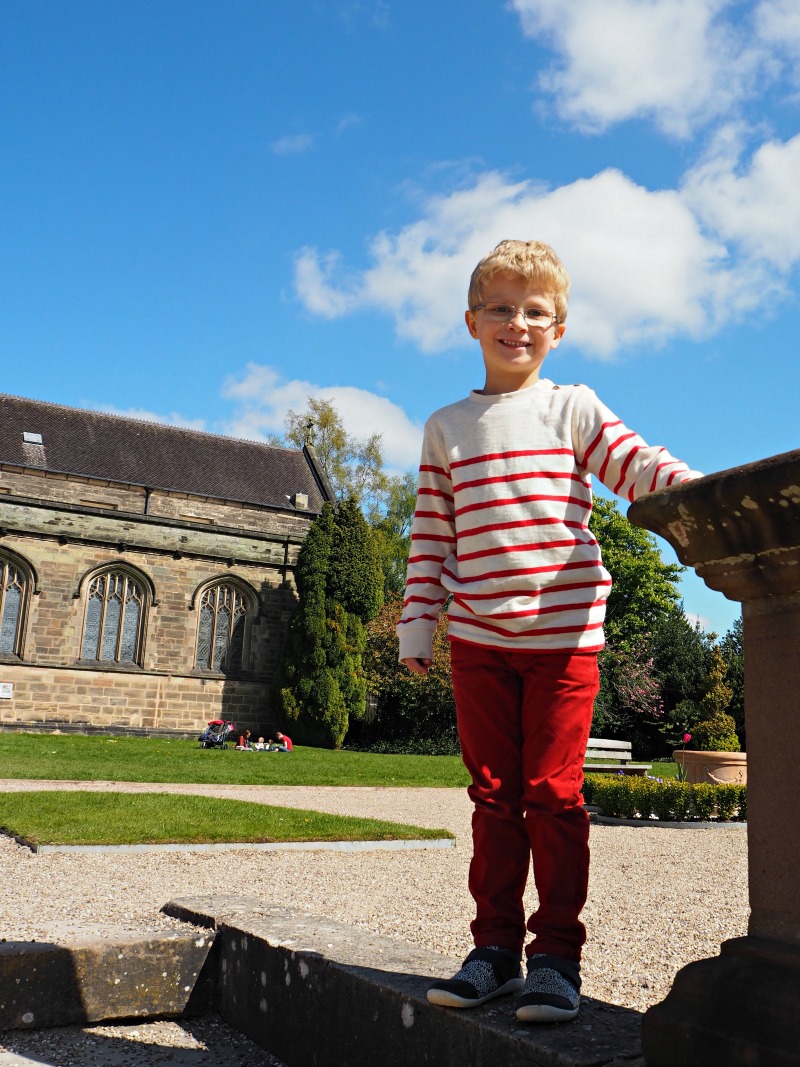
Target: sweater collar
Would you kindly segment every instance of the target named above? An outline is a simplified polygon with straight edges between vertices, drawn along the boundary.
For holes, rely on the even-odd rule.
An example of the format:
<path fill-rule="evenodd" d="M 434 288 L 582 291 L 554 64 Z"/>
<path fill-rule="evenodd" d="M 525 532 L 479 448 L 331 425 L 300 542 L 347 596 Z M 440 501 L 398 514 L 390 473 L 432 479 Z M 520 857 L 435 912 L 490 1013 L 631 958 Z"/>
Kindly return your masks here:
<path fill-rule="evenodd" d="M 537 391 L 549 390 L 553 388 L 552 380 L 541 378 L 526 388 L 505 393 L 487 395 L 474 389 L 469 395 L 469 401 L 483 406 L 489 406 L 499 403 L 504 404 L 522 402 L 533 395 Z"/>

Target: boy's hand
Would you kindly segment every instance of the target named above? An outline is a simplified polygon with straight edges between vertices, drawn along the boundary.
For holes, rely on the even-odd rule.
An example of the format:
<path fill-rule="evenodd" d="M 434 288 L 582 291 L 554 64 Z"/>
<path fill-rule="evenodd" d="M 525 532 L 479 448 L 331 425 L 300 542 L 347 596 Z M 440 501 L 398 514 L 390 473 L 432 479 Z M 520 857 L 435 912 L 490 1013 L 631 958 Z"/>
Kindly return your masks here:
<path fill-rule="evenodd" d="M 432 664 L 432 659 L 412 658 L 404 658 L 401 661 L 410 671 L 425 676 L 428 672 Z"/>

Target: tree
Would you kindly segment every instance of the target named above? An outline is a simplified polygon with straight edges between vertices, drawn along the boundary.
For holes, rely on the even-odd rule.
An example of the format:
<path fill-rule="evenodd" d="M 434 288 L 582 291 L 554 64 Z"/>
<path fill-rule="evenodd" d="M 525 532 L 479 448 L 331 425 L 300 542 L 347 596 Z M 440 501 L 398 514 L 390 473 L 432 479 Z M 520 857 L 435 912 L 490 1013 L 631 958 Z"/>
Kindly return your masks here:
<path fill-rule="evenodd" d="M 362 440 L 347 433 L 339 413 L 330 401 L 309 396 L 307 410 L 298 413 L 289 409 L 285 422 L 285 442 L 299 448 L 307 443 L 313 446 L 338 500 L 355 499 L 371 522 L 381 514 L 388 481 L 384 468 L 384 459 L 380 434 L 374 434 Z"/>
<path fill-rule="evenodd" d="M 622 642 L 617 646 L 608 642 L 600 654 L 598 660 L 601 677 L 601 689 L 595 701 L 592 728 L 593 736 L 615 737 L 632 741 L 635 753 L 645 755 L 651 751 L 652 737 L 657 734 L 664 710 L 660 687 L 650 652 L 644 644 L 632 647 Z"/>
<path fill-rule="evenodd" d="M 607 644 L 600 656 L 601 688 L 596 701 L 592 730 L 595 735 L 615 736 L 631 740 L 636 750 L 646 753 L 657 737 L 665 712 L 656 663 L 650 644 L 651 633 L 679 602 L 678 579 L 684 568 L 663 561 L 654 535 L 633 526 L 620 511 L 615 501 L 595 496 L 590 526 L 600 546 L 604 564 L 612 576 L 613 584 L 607 603 L 605 631 Z"/>
<path fill-rule="evenodd" d="M 736 731 L 735 720 L 726 712 L 734 691 L 725 683 L 726 667 L 720 648 L 715 645 L 711 651 L 711 660 L 707 690 L 701 702 L 702 719 L 694 728 L 693 742 L 696 748 L 707 751 L 740 751 L 740 744 Z"/>
<path fill-rule="evenodd" d="M 348 747 L 388 752 L 417 752 L 431 754 L 456 754 L 460 753 L 452 688 L 446 614 L 442 617 L 434 634 L 432 667 L 426 677 L 412 673 L 398 662 L 398 645 L 395 629 L 401 615 L 402 597 L 395 594 L 388 596 L 380 613 L 368 626 L 368 650 L 365 662 L 369 688 L 371 712 L 355 726 L 348 738 Z"/>
<path fill-rule="evenodd" d="M 664 752 L 672 751 L 678 746 L 685 731 L 691 732 L 702 716 L 702 700 L 708 688 L 710 657 L 717 636 L 704 633 L 699 624 L 690 622 L 681 605 L 663 615 L 654 627 L 649 643 L 664 702 L 664 714 L 660 723 L 659 734 Z"/>
<path fill-rule="evenodd" d="M 373 527 L 384 576 L 385 594 L 402 593 L 404 589 L 412 523 L 416 505 L 416 476 L 410 471 L 403 475 L 391 477 L 388 481 L 384 514 Z"/>
<path fill-rule="evenodd" d="M 743 622 L 741 614 L 719 644 L 726 669 L 726 681 L 732 691 L 728 712 L 735 721 L 737 733 L 742 743 L 742 747 L 746 749 L 746 731 L 744 677 Z"/>
<path fill-rule="evenodd" d="M 283 715 L 297 724 L 293 732 L 299 742 L 337 748 L 341 746 L 351 719 L 363 716 L 366 706 L 366 678 L 362 664 L 366 646 L 365 624 L 379 612 L 382 596 L 382 575 L 369 528 L 355 501 L 349 500 L 334 508 L 328 504 L 312 525 L 299 554 L 296 574 L 299 602 L 290 622 L 278 673 L 276 702 Z"/>
<path fill-rule="evenodd" d="M 312 444 L 338 500 L 355 499 L 375 532 L 375 545 L 384 575 L 385 594 L 403 591 L 410 538 L 410 531 L 416 503 L 416 475 L 411 470 L 399 476 L 386 474 L 381 435 L 374 434 L 364 440 L 348 435 L 339 413 L 331 402 L 309 396 L 307 409 L 298 413 L 290 409 L 285 420 L 285 439 L 274 442 L 300 447 L 305 443 Z"/>
<path fill-rule="evenodd" d="M 639 641 L 650 632 L 661 617 L 680 602 L 678 581 L 685 568 L 677 564 L 668 564 L 663 561 L 654 535 L 632 525 L 620 511 L 615 501 L 595 496 L 589 525 L 600 546 L 604 564 L 612 576 L 613 586 L 607 602 L 606 635 L 613 644 L 624 642 L 630 645 Z"/>

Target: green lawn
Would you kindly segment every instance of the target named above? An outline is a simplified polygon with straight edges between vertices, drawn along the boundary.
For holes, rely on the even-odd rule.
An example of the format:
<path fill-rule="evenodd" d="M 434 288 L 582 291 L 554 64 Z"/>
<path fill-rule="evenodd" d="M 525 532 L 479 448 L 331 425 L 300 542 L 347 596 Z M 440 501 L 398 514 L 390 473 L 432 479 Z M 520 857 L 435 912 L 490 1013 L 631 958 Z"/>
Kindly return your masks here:
<path fill-rule="evenodd" d="M 204 749 L 194 740 L 19 733 L 0 730 L 0 778 L 59 780 L 213 784 L 408 786 L 465 787 L 469 781 L 458 756 L 389 755 L 318 749 L 296 746 L 291 754 Z"/>
<path fill-rule="evenodd" d="M 647 773 L 654 778 L 672 779 L 676 779 L 678 774 L 678 765 L 673 761 L 665 761 L 663 762 L 653 762 L 651 770 Z"/>
<path fill-rule="evenodd" d="M 372 841 L 453 838 L 447 830 L 423 828 L 379 820 L 332 815 L 312 811 L 199 796 L 115 793 L 34 791 L 22 793 L 0 792 L 0 829 L 33 844 L 80 844 L 101 845 L 171 843 L 345 841 Z"/>

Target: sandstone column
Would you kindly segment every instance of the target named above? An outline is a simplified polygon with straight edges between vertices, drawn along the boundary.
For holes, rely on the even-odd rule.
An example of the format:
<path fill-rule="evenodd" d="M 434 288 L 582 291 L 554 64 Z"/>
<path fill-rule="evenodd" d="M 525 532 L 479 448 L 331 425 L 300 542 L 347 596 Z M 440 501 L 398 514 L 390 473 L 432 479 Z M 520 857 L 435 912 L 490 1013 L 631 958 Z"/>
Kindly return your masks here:
<path fill-rule="evenodd" d="M 649 1067 L 775 1067 L 800 1064 L 800 734 L 800 450 L 718 473 L 638 500 L 628 511 L 631 522 L 661 535 L 672 544 L 682 563 L 694 567 L 708 586 L 743 604 L 748 780 L 748 861 L 751 916 L 747 936 L 723 943 L 719 957 L 693 963 L 680 971 L 667 998 L 646 1013 L 643 1030 L 645 1057 Z"/>

